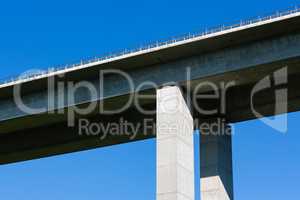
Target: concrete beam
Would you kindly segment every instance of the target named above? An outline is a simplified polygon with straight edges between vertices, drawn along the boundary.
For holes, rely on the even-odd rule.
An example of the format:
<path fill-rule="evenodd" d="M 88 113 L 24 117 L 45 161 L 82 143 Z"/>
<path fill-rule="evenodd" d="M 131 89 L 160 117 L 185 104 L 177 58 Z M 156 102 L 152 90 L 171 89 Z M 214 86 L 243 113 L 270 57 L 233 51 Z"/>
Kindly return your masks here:
<path fill-rule="evenodd" d="M 193 133 L 193 119 L 187 106 L 180 90 L 178 87 L 166 87 L 157 91 L 157 200 L 194 200 L 194 156 Z"/>
<path fill-rule="evenodd" d="M 122 115 L 96 115 L 92 117 L 82 116 L 76 117 L 75 127 L 68 126 L 67 121 L 49 126 L 30 129 L 12 133 L 0 134 L 0 165 L 5 164 L 29 160 L 41 158 L 55 155 L 87 150 L 95 148 L 120 144 L 135 141 L 147 139 L 155 137 L 156 130 L 154 124 L 157 116 L 140 114 L 135 110 L 130 109 Z M 88 120 L 90 124 L 100 124 L 108 130 L 101 129 L 97 134 L 85 130 L 81 131 L 79 120 L 82 119 Z M 124 121 L 125 121 L 134 126 L 133 129 L 124 127 Z M 121 130 L 116 133 L 113 124 L 118 124 Z M 60 117 L 53 114 L 53 118 Z M 28 121 L 28 123 L 33 123 L 36 121 Z"/>
<path fill-rule="evenodd" d="M 191 57 L 139 68 L 133 68 L 127 71 L 133 78 L 135 83 L 139 84 L 146 80 L 155 82 L 159 85 L 174 81 L 184 87 L 188 84 L 192 85 L 191 91 L 201 82 L 209 81 L 217 84 L 234 80 L 238 85 L 228 90 L 226 101 L 226 118 L 230 123 L 252 119 L 256 118 L 251 111 L 250 102 L 250 96 L 252 88 L 258 81 L 284 66 L 288 66 L 289 77 L 287 86 L 288 90 L 288 112 L 300 111 L 300 93 L 298 87 L 300 71 L 300 33 L 291 33 L 283 36 L 278 36 L 263 40 L 212 51 Z M 74 136 L 74 131 L 68 128 L 66 124 L 66 115 L 41 113 L 34 115 L 28 115 L 17 108 L 11 97 L 11 88 L 2 88 L 0 93 L 0 163 L 4 164 L 54 155 L 134 141 L 126 138 L 114 138 L 108 141 L 102 141 L 89 138 L 87 143 L 85 138 Z M 113 110 L 124 104 L 129 97 L 126 81 L 117 75 L 104 76 L 105 87 L 104 97 L 92 100 L 87 90 L 79 90 L 76 94 L 75 103 L 84 106 L 94 100 L 108 108 Z M 47 95 L 46 88 L 37 88 L 40 82 L 33 82 L 29 85 L 23 85 L 27 93 L 22 96 L 27 106 L 34 107 L 43 107 L 47 105 Z M 274 97 L 275 91 L 270 89 L 261 92 L 255 96 L 254 106 L 262 115 L 269 116 L 274 115 Z M 119 114 L 124 117 L 139 116 L 139 120 L 146 117 L 136 111 Z M 59 106 L 56 101 L 55 109 L 62 109 L 71 110 L 67 100 Z M 206 105 L 210 108 L 215 102 L 199 100 L 199 104 L 206 110 Z M 140 105 L 156 106 L 156 100 L 152 99 Z M 191 67 L 191 82 L 185 75 L 186 67 Z M 93 112 L 88 118 L 110 118 L 114 116 L 95 116 Z M 99 89 L 99 81 L 90 77 L 94 85 Z M 155 136 L 153 130 L 153 134 L 144 136 L 138 139 L 147 139 Z M 155 95 L 155 89 L 144 88 L 149 93 Z M 67 88 L 60 93 L 68 93 Z M 194 116 L 194 118 L 202 118 L 205 116 Z M 198 91 L 204 93 L 210 91 Z M 34 89 L 34 91 L 29 90 L 28 88 Z"/>
<path fill-rule="evenodd" d="M 99 140 L 98 137 L 79 137 L 77 128 L 72 129 L 67 126 L 67 116 L 59 115 L 49 115 L 46 114 L 42 115 L 29 116 L 25 118 L 10 120 L 1 123 L 0 130 L 0 164 L 4 164 L 26 160 L 73 152 L 83 150 L 136 141 L 137 140 L 131 140 L 125 137 L 115 137 L 105 140 Z M 226 108 L 227 112 L 225 117 L 228 122 L 232 123 L 255 118 L 251 111 L 250 102 L 250 96 L 253 85 L 245 85 L 244 87 L 232 88 L 228 91 Z M 262 114 L 266 116 L 270 116 L 274 115 L 275 105 L 275 91 L 271 89 L 259 93 L 255 96 L 254 107 Z M 140 122 L 146 118 L 150 118 L 156 121 L 155 114 L 152 116 L 147 116 L 133 109 L 116 116 L 105 116 L 101 115 L 91 116 L 83 116 L 86 118 L 93 118 L 97 121 L 118 122 L 116 118 L 122 117 L 135 124 Z M 300 90 L 298 89 L 299 73 L 288 77 L 288 112 L 299 110 L 300 106 Z M 121 105 L 125 102 L 120 100 L 121 98 L 117 97 L 115 101 L 104 102 L 105 107 L 109 109 L 115 108 L 115 105 Z M 146 139 L 155 137 L 155 130 L 146 132 L 142 130 L 140 135 L 137 139 Z M 197 103 L 206 110 L 209 109 L 205 105 L 213 105 L 217 102 L 211 100 L 207 101 L 202 100 Z M 202 116 L 198 113 L 194 112 L 194 119 L 210 118 L 214 116 Z M 149 110 L 156 110 L 156 99 L 150 102 Z M 260 81 L 265 76 L 272 73 L 264 73 L 260 72 L 256 72 Z M 300 68 L 296 65 L 289 65 L 289 71 Z M 247 76 L 240 71 L 237 76 L 242 79 Z M 217 105 L 221 105 L 218 101 Z"/>
<path fill-rule="evenodd" d="M 254 72 L 259 69 L 264 67 L 269 64 L 300 57 L 300 33 L 294 34 L 294 33 L 279 37 L 253 42 L 248 44 L 224 49 L 200 55 L 193 56 L 175 61 L 155 65 L 142 68 L 133 69 L 126 71 L 133 81 L 136 86 L 147 81 L 153 82 L 160 86 L 170 82 L 175 82 L 182 84 L 192 80 L 197 80 L 202 81 L 209 77 L 213 77 L 223 74 L 226 78 L 226 74 L 237 70 L 237 72 L 251 68 Z M 127 79 L 118 74 L 110 74 L 104 77 L 103 96 L 98 96 L 93 99 L 86 88 L 82 88 L 76 94 L 74 102 L 69 102 L 66 98 L 64 102 L 55 101 L 54 110 L 62 109 L 74 105 L 79 105 L 87 102 L 107 100 L 117 96 L 128 95 L 131 91 Z M 0 98 L 0 122 L 17 118 L 29 116 L 18 108 L 11 96 Z M 49 95 L 47 89 L 24 95 L 22 98 L 26 106 L 33 108 L 48 108 L 48 99 Z M 99 70 L 96 74 L 97 78 L 86 79 L 95 87 L 98 92 L 100 89 Z M 57 99 L 59 94 L 62 96 L 67 97 L 70 91 L 66 88 L 55 92 L 54 98 Z M 252 77 L 247 76 L 243 80 L 252 81 Z M 191 70 L 191 76 L 187 77 L 187 69 Z M 142 88 L 145 89 L 156 89 L 150 86 Z M 13 93 L 11 91 L 7 93 Z"/>

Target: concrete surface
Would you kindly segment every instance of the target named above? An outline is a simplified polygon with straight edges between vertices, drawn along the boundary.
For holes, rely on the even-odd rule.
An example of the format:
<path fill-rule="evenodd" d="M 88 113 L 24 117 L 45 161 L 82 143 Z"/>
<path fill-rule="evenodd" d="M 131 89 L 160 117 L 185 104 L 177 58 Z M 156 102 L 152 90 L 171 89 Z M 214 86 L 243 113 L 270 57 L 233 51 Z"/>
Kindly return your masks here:
<path fill-rule="evenodd" d="M 128 73 L 136 84 L 151 80 L 159 86 L 169 82 L 175 82 L 184 88 L 190 84 L 192 93 L 199 82 L 209 81 L 218 85 L 223 82 L 235 81 L 236 85 L 228 91 L 226 119 L 230 122 L 238 122 L 256 118 L 251 111 L 250 98 L 251 90 L 258 81 L 271 74 L 284 66 L 288 66 L 288 103 L 288 112 L 300 111 L 300 90 L 298 89 L 300 72 L 300 16 L 294 16 L 288 18 L 219 34 L 178 45 L 174 45 L 167 48 L 153 51 L 73 71 L 66 72 L 63 77 L 55 77 L 55 81 L 75 81 L 88 80 L 99 90 L 99 70 L 106 69 L 119 69 Z M 13 85 L 0 88 L 0 164 L 4 164 L 100 147 L 134 141 L 124 137 L 113 137 L 100 141 L 93 137 L 79 137 L 77 131 L 67 126 L 67 116 L 59 114 L 48 114 L 44 112 L 39 112 L 29 115 L 21 111 L 15 104 L 13 100 Z M 75 102 L 55 102 L 53 108 L 56 112 L 69 109 L 74 105 L 83 106 L 92 101 L 96 101 L 112 109 L 116 108 L 124 103 L 131 93 L 124 79 L 117 75 L 104 76 L 104 95 L 92 99 L 84 89 L 77 92 Z M 23 91 L 22 98 L 27 106 L 43 108 L 48 103 L 47 78 L 27 82 L 22 85 Z M 273 90 L 266 90 L 255 96 L 255 108 L 261 113 L 266 116 L 274 115 L 275 98 Z M 144 116 L 131 107 L 128 111 L 112 116 L 93 113 L 85 117 L 91 119 L 100 119 L 105 122 L 115 121 L 122 116 L 136 122 L 149 117 L 155 120 L 155 116 Z M 155 129 L 150 134 L 142 132 L 135 140 L 155 137 Z M 219 102 L 199 100 L 199 104 L 207 107 L 211 107 Z M 143 101 L 143 105 L 155 108 L 156 103 L 155 99 Z M 156 96 L 156 88 L 147 87 L 142 91 Z M 186 71 L 190 67 L 191 77 L 186 77 Z M 68 93 L 68 90 L 56 91 L 52 93 Z M 199 90 L 198 93 L 205 93 L 205 90 Z"/>
<path fill-rule="evenodd" d="M 178 87 L 165 87 L 157 91 L 157 196 L 156 200 L 194 200 L 194 154 L 193 131 L 193 119 L 187 106 L 180 90 Z"/>
<path fill-rule="evenodd" d="M 200 175 L 201 177 L 200 182 L 200 186 L 201 200 L 234 200 L 233 187 L 232 157 L 232 148 L 231 133 L 230 126 L 228 126 L 224 129 L 216 130 L 212 131 L 204 130 L 200 130 L 201 134 L 200 139 Z M 211 125 L 217 121 L 216 119 L 203 122 Z"/>

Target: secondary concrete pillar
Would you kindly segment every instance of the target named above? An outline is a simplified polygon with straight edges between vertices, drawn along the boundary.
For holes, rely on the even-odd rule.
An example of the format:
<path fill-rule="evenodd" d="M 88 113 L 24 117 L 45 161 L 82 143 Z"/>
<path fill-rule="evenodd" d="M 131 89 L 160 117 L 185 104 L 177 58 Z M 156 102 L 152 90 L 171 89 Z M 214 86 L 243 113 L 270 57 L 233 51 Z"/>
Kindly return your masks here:
<path fill-rule="evenodd" d="M 232 149 L 231 132 L 231 128 L 227 125 L 220 119 L 215 120 L 203 122 L 200 129 L 200 173 L 201 177 L 200 186 L 201 200 L 233 200 L 233 184 L 232 161 Z"/>
<path fill-rule="evenodd" d="M 194 162 L 193 125 L 193 119 L 183 97 L 179 88 L 175 86 L 162 88 L 157 91 L 157 200 L 194 200 Z"/>

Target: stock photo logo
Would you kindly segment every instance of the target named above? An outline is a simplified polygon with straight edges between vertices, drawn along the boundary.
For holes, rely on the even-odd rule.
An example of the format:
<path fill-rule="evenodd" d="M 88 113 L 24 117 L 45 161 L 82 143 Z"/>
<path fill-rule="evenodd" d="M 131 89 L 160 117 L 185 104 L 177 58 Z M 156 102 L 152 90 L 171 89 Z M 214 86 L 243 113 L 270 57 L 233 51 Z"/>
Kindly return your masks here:
<path fill-rule="evenodd" d="M 251 92 L 251 108 L 252 112 L 255 116 L 257 118 L 261 121 L 268 126 L 281 133 L 286 133 L 288 129 L 287 113 L 288 109 L 288 91 L 287 87 L 288 79 L 288 67 L 284 67 L 276 71 L 271 75 L 267 76 L 258 82 L 254 87 Z M 275 105 L 274 116 L 271 118 L 266 117 L 255 109 L 254 103 L 255 95 L 258 93 L 270 88 L 274 88 L 275 100 Z M 268 98 L 270 97 L 265 97 Z"/>
<path fill-rule="evenodd" d="M 140 95 L 136 95 L 136 88 L 140 88 L 140 85 L 134 85 L 131 75 L 119 70 L 100 71 L 100 84 L 98 85 L 92 82 L 83 81 L 74 83 L 75 82 L 62 83 L 57 85 L 62 85 L 64 89 L 55 88 L 54 79 L 51 77 L 48 78 L 48 90 L 45 94 L 48 104 L 40 107 L 41 108 L 31 107 L 27 102 L 23 102 L 21 95 L 22 84 L 16 84 L 14 87 L 14 97 L 15 103 L 23 113 L 30 114 L 42 113 L 55 114 L 55 109 L 62 108 L 66 105 L 73 105 L 65 111 L 63 109 L 56 113 L 63 114 L 67 111 L 68 124 L 71 128 L 75 126 L 75 119 L 77 114 L 86 115 L 95 112 L 96 109 L 99 114 L 118 114 L 129 109 L 130 105 L 133 105 L 141 113 L 147 115 L 139 103 Z M 268 75 L 256 83 L 251 92 L 250 97 L 250 101 L 251 111 L 254 116 L 268 126 L 279 132 L 283 133 L 287 133 L 287 114 L 281 114 L 283 113 L 287 113 L 288 94 L 288 90 L 286 86 L 288 82 L 288 67 L 284 67 Z M 211 116 L 219 112 L 226 116 L 226 103 L 227 99 L 226 94 L 227 90 L 231 87 L 235 87 L 237 83 L 233 80 L 226 83 L 222 82 L 220 85 L 215 83 L 206 81 L 198 83 L 194 89 L 188 88 L 187 90 L 192 91 L 194 94 L 187 94 L 185 98 L 190 99 L 191 106 L 194 111 L 206 116 Z M 131 94 L 129 100 L 121 109 L 115 110 L 105 110 L 100 106 L 99 111 L 97 105 L 97 100 L 103 96 L 104 86 L 104 74 L 114 74 L 124 78 L 128 83 L 129 93 Z M 275 107 L 272 119 L 259 112 L 254 103 L 257 96 L 266 90 L 272 90 L 275 96 L 274 101 Z M 213 99 L 217 98 L 220 103 L 220 108 L 214 108 L 211 110 L 206 110 L 202 109 L 198 102 L 199 97 L 201 99 L 213 98 Z M 88 106 L 84 108 L 76 107 L 76 101 L 75 99 L 76 93 L 84 88 L 86 96 L 87 95 L 91 97 L 86 97 L 90 102 Z M 20 78 L 29 78 L 33 77 L 37 74 L 41 74 L 44 72 L 40 70 L 29 70 L 21 75 Z M 201 89 L 209 86 L 214 94 L 213 96 L 209 95 L 198 94 Z M 141 84 L 143 87 L 146 83 L 150 87 L 157 89 L 161 87 L 161 86 L 148 81 Z M 152 100 L 156 98 L 155 95 L 146 96 Z M 172 99 L 172 95 L 165 100 L 171 101 L 169 100 L 175 101 L 177 99 Z M 263 96 L 263 98 L 271 98 L 267 96 Z M 149 113 L 155 113 L 155 109 Z M 179 106 L 175 102 L 174 106 Z M 194 123 L 198 123 L 196 118 Z M 197 98 L 191 98 L 191 96 L 195 97 Z"/>

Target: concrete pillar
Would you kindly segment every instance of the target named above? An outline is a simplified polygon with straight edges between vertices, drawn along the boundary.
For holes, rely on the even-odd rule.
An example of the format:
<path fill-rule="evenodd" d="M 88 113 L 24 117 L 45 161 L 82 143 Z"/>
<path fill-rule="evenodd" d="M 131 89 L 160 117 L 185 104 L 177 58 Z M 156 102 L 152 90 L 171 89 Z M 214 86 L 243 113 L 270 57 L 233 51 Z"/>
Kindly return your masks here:
<path fill-rule="evenodd" d="M 162 88 L 157 91 L 157 200 L 194 200 L 194 155 L 193 132 L 193 119 L 183 97 L 179 88 L 175 86 Z"/>
<path fill-rule="evenodd" d="M 231 133 L 231 129 L 228 125 L 222 126 L 224 125 L 221 119 L 216 120 L 204 122 L 205 124 L 201 126 L 203 129 L 200 128 L 200 173 L 201 177 L 200 186 L 201 200 L 233 200 L 233 184 L 232 161 L 232 148 Z"/>

